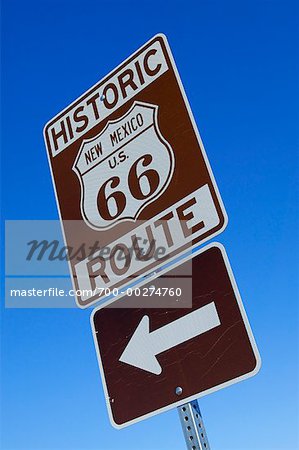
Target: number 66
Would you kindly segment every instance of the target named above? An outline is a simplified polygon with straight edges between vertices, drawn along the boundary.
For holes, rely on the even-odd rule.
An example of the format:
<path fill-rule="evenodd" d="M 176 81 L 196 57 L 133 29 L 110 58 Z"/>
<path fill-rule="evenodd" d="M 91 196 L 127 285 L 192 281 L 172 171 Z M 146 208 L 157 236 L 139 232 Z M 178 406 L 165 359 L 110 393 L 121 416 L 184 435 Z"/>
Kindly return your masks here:
<path fill-rule="evenodd" d="M 159 185 L 160 179 L 158 172 L 153 169 L 148 169 L 144 171 L 138 176 L 137 173 L 137 168 L 139 164 L 143 167 L 148 167 L 151 163 L 153 158 L 150 154 L 146 154 L 137 159 L 130 168 L 128 176 L 128 184 L 131 195 L 138 200 L 144 200 L 153 194 L 157 189 Z M 117 190 L 107 195 L 106 190 L 107 187 L 114 189 L 118 187 L 120 183 L 120 178 L 117 176 L 113 176 L 103 183 L 103 184 L 99 190 L 97 198 L 97 203 L 99 212 L 103 219 L 108 221 L 117 218 L 125 209 L 127 202 L 126 195 L 121 191 Z M 148 192 L 144 192 L 141 185 L 142 180 L 147 180 L 148 186 Z M 113 214 L 111 211 L 111 206 L 114 204 L 116 210 Z"/>

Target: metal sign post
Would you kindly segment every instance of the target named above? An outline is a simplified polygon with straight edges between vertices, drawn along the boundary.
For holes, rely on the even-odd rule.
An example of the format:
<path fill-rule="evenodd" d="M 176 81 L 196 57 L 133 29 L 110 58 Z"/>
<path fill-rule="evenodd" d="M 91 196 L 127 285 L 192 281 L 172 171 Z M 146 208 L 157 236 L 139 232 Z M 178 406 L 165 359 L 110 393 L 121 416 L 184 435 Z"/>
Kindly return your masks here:
<path fill-rule="evenodd" d="M 197 399 L 193 401 L 185 404 L 177 408 L 179 415 L 185 439 L 187 448 L 189 450 L 210 450 L 210 446 L 208 442 L 207 436 L 203 422 Z"/>

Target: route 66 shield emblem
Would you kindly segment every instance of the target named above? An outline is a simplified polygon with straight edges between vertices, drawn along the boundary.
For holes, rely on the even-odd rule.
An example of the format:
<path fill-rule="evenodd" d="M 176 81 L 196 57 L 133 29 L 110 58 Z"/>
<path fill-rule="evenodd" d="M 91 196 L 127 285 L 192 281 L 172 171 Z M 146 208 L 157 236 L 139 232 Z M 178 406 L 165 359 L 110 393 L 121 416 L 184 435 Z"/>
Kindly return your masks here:
<path fill-rule="evenodd" d="M 136 220 L 144 207 L 156 199 L 165 191 L 172 177 L 175 162 L 173 150 L 167 141 L 161 135 L 158 124 L 158 106 L 142 102 L 136 101 L 125 115 L 116 120 L 108 122 L 105 127 L 96 137 L 83 141 L 74 164 L 73 169 L 79 178 L 81 186 L 81 211 L 83 219 L 93 229 L 103 229 L 111 227 L 117 222 L 125 220 Z"/>

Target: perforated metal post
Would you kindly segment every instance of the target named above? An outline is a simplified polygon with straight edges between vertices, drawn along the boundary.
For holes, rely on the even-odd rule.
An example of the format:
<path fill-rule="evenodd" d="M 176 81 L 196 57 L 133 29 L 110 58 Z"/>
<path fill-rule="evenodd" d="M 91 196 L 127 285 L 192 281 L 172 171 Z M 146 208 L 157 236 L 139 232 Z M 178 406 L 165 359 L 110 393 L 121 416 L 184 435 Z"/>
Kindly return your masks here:
<path fill-rule="evenodd" d="M 178 410 L 181 423 L 187 447 L 188 450 L 211 450 L 208 442 L 207 435 L 205 429 L 197 400 L 190 402 L 185 404 L 177 408 Z"/>

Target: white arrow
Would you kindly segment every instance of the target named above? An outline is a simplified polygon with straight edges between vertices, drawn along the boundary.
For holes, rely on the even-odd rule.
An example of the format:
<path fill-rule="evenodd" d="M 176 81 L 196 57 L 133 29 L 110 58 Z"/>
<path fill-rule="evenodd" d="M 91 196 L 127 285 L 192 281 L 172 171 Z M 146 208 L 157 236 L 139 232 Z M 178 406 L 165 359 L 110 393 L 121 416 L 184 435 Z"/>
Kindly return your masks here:
<path fill-rule="evenodd" d="M 200 335 L 220 325 L 220 320 L 216 308 L 215 303 L 212 302 L 152 332 L 149 331 L 149 318 L 146 314 L 141 320 L 119 360 L 122 362 L 141 369 L 145 371 L 153 373 L 157 375 L 161 374 L 162 369 L 156 357 L 159 354 Z"/>

